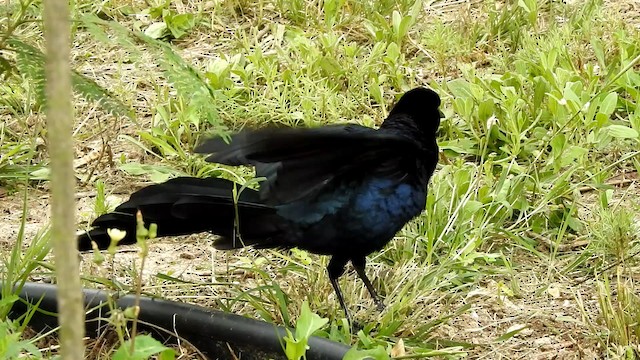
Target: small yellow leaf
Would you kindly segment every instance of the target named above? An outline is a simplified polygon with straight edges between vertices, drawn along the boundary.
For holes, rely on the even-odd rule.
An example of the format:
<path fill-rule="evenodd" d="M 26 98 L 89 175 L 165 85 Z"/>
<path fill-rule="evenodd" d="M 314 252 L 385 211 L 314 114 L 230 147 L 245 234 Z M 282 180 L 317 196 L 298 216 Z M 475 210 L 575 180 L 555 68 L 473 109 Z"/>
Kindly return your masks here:
<path fill-rule="evenodd" d="M 391 354 L 390 354 L 392 358 L 395 357 L 405 356 L 406 353 L 404 343 L 402 339 L 399 339 L 397 343 L 395 344 L 391 350 Z"/>

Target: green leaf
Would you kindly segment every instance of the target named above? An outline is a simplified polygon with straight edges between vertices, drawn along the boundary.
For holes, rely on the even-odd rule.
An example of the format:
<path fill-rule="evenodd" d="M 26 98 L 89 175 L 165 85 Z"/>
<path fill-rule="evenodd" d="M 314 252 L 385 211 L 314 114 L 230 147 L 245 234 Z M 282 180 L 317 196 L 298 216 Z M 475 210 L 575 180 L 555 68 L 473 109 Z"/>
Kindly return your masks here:
<path fill-rule="evenodd" d="M 337 74 L 341 72 L 341 67 L 340 65 L 335 58 L 327 56 L 324 56 L 317 61 L 319 65 L 325 73 L 330 75 L 333 74 Z"/>
<path fill-rule="evenodd" d="M 412 18 L 409 16 L 404 16 L 401 21 L 398 34 L 397 33 L 398 38 L 397 39 L 399 43 L 407 34 L 411 25 L 412 25 Z"/>
<path fill-rule="evenodd" d="M 454 97 L 459 98 L 465 98 L 473 96 L 470 89 L 470 84 L 466 80 L 460 79 L 455 79 L 447 82 L 447 86 L 452 93 Z"/>
<path fill-rule="evenodd" d="M 51 171 L 49 167 L 43 167 L 41 168 L 31 172 L 29 175 L 29 179 L 34 180 L 49 180 Z"/>
<path fill-rule="evenodd" d="M 11 306 L 17 301 L 21 298 L 15 294 L 10 294 L 0 299 L 0 307 Z"/>
<path fill-rule="evenodd" d="M 337 16 L 340 10 L 344 4 L 344 0 L 324 0 L 323 3 L 323 8 L 325 19 L 325 23 L 330 26 L 332 26 L 335 24 Z"/>
<path fill-rule="evenodd" d="M 526 3 L 524 0 L 518 0 L 518 6 L 522 8 L 528 13 L 532 10 L 531 9 Z"/>
<path fill-rule="evenodd" d="M 354 346 L 344 355 L 343 360 L 371 360 L 369 359 L 378 360 L 389 360 L 390 358 L 384 348 L 380 344 L 376 348 L 365 350 L 359 350 Z"/>
<path fill-rule="evenodd" d="M 516 335 L 522 331 L 528 328 L 528 326 L 524 325 L 520 326 L 519 326 L 512 330 L 502 335 L 496 339 L 497 342 L 504 341 L 509 339 Z"/>
<path fill-rule="evenodd" d="M 593 50 L 597 60 L 601 67 L 606 68 L 607 63 L 605 59 L 605 52 L 603 46 L 602 40 L 596 37 L 592 37 L 590 43 L 591 41 L 591 47 Z"/>
<path fill-rule="evenodd" d="M 563 150 L 566 143 L 566 138 L 564 134 L 560 133 L 559 133 L 551 140 L 550 144 L 554 153 L 556 157 L 561 155 Z"/>
<path fill-rule="evenodd" d="M 478 116 L 481 121 L 486 122 L 490 117 L 494 115 L 495 111 L 495 102 L 493 98 L 489 98 L 479 104 L 478 111 Z"/>
<path fill-rule="evenodd" d="M 178 14 L 176 15 L 171 12 L 167 12 L 167 14 L 163 16 L 164 22 L 174 38 L 178 39 L 185 35 L 188 31 L 194 27 L 196 23 L 195 16 L 192 14 L 187 13 L 183 14 Z"/>
<path fill-rule="evenodd" d="M 600 112 L 608 116 L 610 116 L 615 110 L 617 103 L 618 97 L 616 92 L 611 92 L 603 99 L 600 105 Z"/>
<path fill-rule="evenodd" d="M 296 325 L 296 339 L 308 339 L 316 331 L 323 327 L 329 320 L 325 318 L 322 318 L 318 315 L 312 312 L 309 307 L 307 302 L 305 301 L 302 305 L 301 313 Z"/>
<path fill-rule="evenodd" d="M 392 14 L 392 23 L 393 33 L 398 39 L 400 36 L 402 17 L 401 14 L 396 10 L 394 10 Z"/>
<path fill-rule="evenodd" d="M 285 354 L 289 360 L 296 360 L 304 357 L 308 346 L 307 344 L 309 339 L 313 333 L 323 327 L 328 321 L 328 319 L 322 318 L 310 310 L 310 309 L 306 300 L 302 305 L 301 313 L 296 324 L 295 335 L 295 339 L 291 332 L 287 329 L 287 336 L 284 338 L 285 342 Z"/>
<path fill-rule="evenodd" d="M 142 164 L 133 162 L 131 163 L 126 163 L 119 166 L 120 170 L 127 172 L 128 174 L 137 176 L 142 175 L 148 175 L 154 183 L 158 183 L 163 182 L 167 180 L 173 175 L 181 175 L 179 172 L 171 168 L 158 165 L 152 165 Z"/>
<path fill-rule="evenodd" d="M 453 151 L 459 154 L 470 154 L 477 155 L 479 154 L 477 141 L 469 138 L 457 138 L 459 139 L 448 140 L 444 140 L 440 142 L 440 148 L 444 150 L 448 150 Z"/>
<path fill-rule="evenodd" d="M 369 89 L 369 92 L 374 101 L 378 104 L 384 104 L 383 91 L 382 86 L 377 84 L 373 84 Z"/>
<path fill-rule="evenodd" d="M 80 93 L 82 97 L 88 100 L 92 100 L 99 104 L 107 112 L 118 116 L 122 116 L 130 118 L 133 118 L 133 111 L 127 106 L 120 101 L 111 93 L 107 90 L 103 88 L 94 81 L 90 79 L 73 72 L 72 75 L 72 79 L 74 90 Z"/>
<path fill-rule="evenodd" d="M 474 214 L 480 210 L 483 206 L 481 202 L 473 200 L 468 200 L 464 205 L 464 211 L 468 213 L 469 214 Z"/>
<path fill-rule="evenodd" d="M 307 349 L 307 345 L 305 341 L 299 339 L 295 339 L 292 333 L 287 329 L 286 330 L 288 335 L 284 338 L 285 342 L 285 354 L 288 360 L 298 360 L 302 358 L 305 354 Z"/>
<path fill-rule="evenodd" d="M 386 52 L 387 57 L 390 61 L 390 62 L 395 64 L 396 61 L 400 55 L 400 49 L 396 43 L 393 42 L 388 45 Z"/>
<path fill-rule="evenodd" d="M 543 100 L 546 96 L 549 87 L 548 83 L 544 78 L 539 76 L 534 79 L 535 88 L 534 91 L 534 98 L 533 107 L 536 109 L 540 108 Z"/>
<path fill-rule="evenodd" d="M 571 146 L 562 153 L 560 160 L 560 167 L 572 165 L 576 160 L 580 160 L 582 157 L 588 153 L 588 149 L 578 146 Z"/>
<path fill-rule="evenodd" d="M 30 78 L 35 87 L 35 90 L 39 101 L 44 104 L 46 100 L 44 96 L 44 88 L 45 84 L 44 71 L 44 54 L 36 48 L 20 41 L 11 39 L 9 42 L 12 47 L 16 48 L 17 56 L 17 62 L 20 72 Z M 73 71 L 72 76 L 73 88 L 84 98 L 88 100 L 92 100 L 100 104 L 103 109 L 108 112 L 120 116 L 125 116 L 131 118 L 132 114 L 131 109 L 118 100 L 115 96 L 92 80 Z"/>
<path fill-rule="evenodd" d="M 151 37 L 149 38 L 158 39 L 162 38 L 167 35 L 168 35 L 169 32 L 167 24 L 164 22 L 155 22 L 150 25 L 149 26 L 144 32 L 145 35 Z"/>
<path fill-rule="evenodd" d="M 126 340 L 113 355 L 112 360 L 145 360 L 156 354 L 160 354 L 159 358 L 165 360 L 175 359 L 175 351 L 165 346 L 160 342 L 148 335 L 139 335 L 134 340 L 134 351 L 131 355 L 129 351 L 131 344 L 131 340 Z"/>
<path fill-rule="evenodd" d="M 611 125 L 605 128 L 605 129 L 609 135 L 610 135 L 615 138 L 638 138 L 639 134 L 637 131 L 629 127 L 621 125 Z"/>
<path fill-rule="evenodd" d="M 18 40 L 12 39 L 7 41 L 16 51 L 16 65 L 21 75 L 23 75 L 31 81 L 28 82 L 32 85 L 36 95 L 36 99 L 39 104 L 44 105 L 46 101 L 45 90 L 44 56 L 44 55 L 39 49 Z"/>

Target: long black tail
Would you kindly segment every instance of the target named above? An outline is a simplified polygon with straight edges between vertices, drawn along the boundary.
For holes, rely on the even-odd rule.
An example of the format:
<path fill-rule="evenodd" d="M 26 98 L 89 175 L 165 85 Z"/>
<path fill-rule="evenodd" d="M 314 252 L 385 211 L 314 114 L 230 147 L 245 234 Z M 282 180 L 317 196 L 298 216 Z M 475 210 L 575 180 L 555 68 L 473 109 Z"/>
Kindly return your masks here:
<path fill-rule="evenodd" d="M 100 249 L 106 249 L 111 242 L 106 229 L 115 228 L 126 231 L 126 236 L 119 244 L 135 244 L 136 214 L 140 209 L 146 227 L 153 223 L 157 224 L 157 236 L 184 235 L 208 231 L 213 232 L 221 237 L 215 241 L 214 246 L 222 249 L 237 248 L 246 245 L 257 245 L 261 247 L 279 246 L 271 243 L 278 237 L 280 218 L 276 215 L 273 207 L 262 204 L 257 191 L 246 188 L 240 192 L 240 186 L 228 180 L 216 178 L 205 179 L 186 177 L 172 179 L 164 183 L 149 186 L 133 193 L 128 201 L 118 206 L 113 212 L 100 216 L 92 223 L 93 229 L 79 236 L 78 241 L 79 251 L 91 250 L 91 241 L 95 241 Z M 232 193 L 234 185 L 240 193 L 235 202 Z M 236 216 L 240 228 L 236 229 Z"/>

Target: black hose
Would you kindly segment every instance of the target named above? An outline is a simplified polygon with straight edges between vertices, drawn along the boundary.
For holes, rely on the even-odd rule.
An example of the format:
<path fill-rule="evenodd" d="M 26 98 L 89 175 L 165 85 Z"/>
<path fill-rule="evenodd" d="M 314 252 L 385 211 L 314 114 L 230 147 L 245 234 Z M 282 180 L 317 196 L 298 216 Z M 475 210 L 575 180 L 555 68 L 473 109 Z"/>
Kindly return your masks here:
<path fill-rule="evenodd" d="M 230 360 L 235 359 L 251 360 L 276 359 L 286 359 L 283 349 L 285 328 L 273 324 L 219 311 L 188 304 L 144 297 L 140 300 L 139 329 L 152 333 L 155 338 L 171 343 L 176 343 L 176 335 L 192 344 L 201 352 L 210 359 Z M 39 332 L 57 327 L 57 302 L 56 295 L 57 289 L 55 285 L 36 283 L 26 283 L 19 295 L 26 302 L 16 302 L 9 317 L 15 319 L 28 311 L 28 304 L 36 304 L 41 300 L 37 311 L 29 323 L 30 327 Z M 109 309 L 105 307 L 108 293 L 102 290 L 84 289 L 85 308 L 89 309 L 97 308 L 86 314 L 86 335 L 94 339 L 108 324 L 98 319 L 107 317 Z M 306 354 L 307 360 L 340 360 L 349 349 L 346 345 L 318 337 L 311 337 L 308 342 L 309 348 Z M 134 305 L 134 295 L 127 295 L 116 300 L 116 307 L 123 309 Z M 143 325 L 148 323 L 165 330 Z"/>

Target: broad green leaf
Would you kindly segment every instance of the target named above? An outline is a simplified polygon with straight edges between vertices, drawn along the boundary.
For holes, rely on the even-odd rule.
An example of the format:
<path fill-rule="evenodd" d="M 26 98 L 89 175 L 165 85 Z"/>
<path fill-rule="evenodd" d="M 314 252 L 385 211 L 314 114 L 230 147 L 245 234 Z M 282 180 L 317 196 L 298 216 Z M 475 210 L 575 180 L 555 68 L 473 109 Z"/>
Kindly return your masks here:
<path fill-rule="evenodd" d="M 612 137 L 617 138 L 638 138 L 639 134 L 637 131 L 629 127 L 621 125 L 611 125 L 605 128 L 606 130 Z"/>
<path fill-rule="evenodd" d="M 616 107 L 617 103 L 618 97 L 616 92 L 611 92 L 603 99 L 601 104 L 600 105 L 600 112 L 608 116 L 610 116 L 614 111 Z"/>
<path fill-rule="evenodd" d="M 175 351 L 165 346 L 159 341 L 148 335 L 139 335 L 134 340 L 134 351 L 131 355 L 129 351 L 131 344 L 131 340 L 125 341 L 113 355 L 112 360 L 145 360 L 156 354 L 160 354 L 160 359 L 166 360 L 175 359 Z"/>
<path fill-rule="evenodd" d="M 560 133 L 558 133 L 551 141 L 550 143 L 555 156 L 559 156 L 561 154 L 566 142 L 566 138 L 564 134 Z"/>
<path fill-rule="evenodd" d="M 341 72 L 341 67 L 340 65 L 335 58 L 327 56 L 323 56 L 325 57 L 320 58 L 318 62 L 319 66 L 329 75 L 333 74 L 337 74 Z"/>
<path fill-rule="evenodd" d="M 566 150 L 564 151 L 560 159 L 561 166 L 566 166 L 570 165 L 576 161 L 576 160 L 581 159 L 584 155 L 588 153 L 588 150 L 582 147 L 578 146 L 571 146 Z"/>
<path fill-rule="evenodd" d="M 11 305 L 11 306 L 17 301 L 21 298 L 15 294 L 10 294 L 0 299 L 0 307 L 8 306 Z"/>
<path fill-rule="evenodd" d="M 399 38 L 400 36 L 402 17 L 400 13 L 396 10 L 394 10 L 392 14 L 392 22 L 393 32 L 395 36 Z"/>
<path fill-rule="evenodd" d="M 493 98 L 489 98 L 481 102 L 478 108 L 478 115 L 479 119 L 483 122 L 486 122 L 490 117 L 494 115 L 495 109 L 495 102 Z"/>
<path fill-rule="evenodd" d="M 371 359 L 376 360 L 386 360 L 390 359 L 390 358 L 385 349 L 379 344 L 376 348 L 365 350 L 359 350 L 355 347 L 353 347 L 344 355 L 343 360 L 367 360 Z"/>
<path fill-rule="evenodd" d="M 440 148 L 444 150 L 448 150 L 453 151 L 460 154 L 469 154 L 478 155 L 479 153 L 477 141 L 469 138 L 457 138 L 459 139 L 448 140 L 444 140 L 439 143 Z"/>
<path fill-rule="evenodd" d="M 299 339 L 294 338 L 293 334 L 287 329 L 287 335 L 284 339 L 285 343 L 285 354 L 288 360 L 298 360 L 302 358 L 305 354 L 307 349 L 307 342 Z"/>
<path fill-rule="evenodd" d="M 518 0 L 518 6 L 524 9 L 527 13 L 531 11 L 531 9 L 526 3 L 524 0 Z"/>
<path fill-rule="evenodd" d="M 316 331 L 323 327 L 329 320 L 325 318 L 322 318 L 318 315 L 312 312 L 309 307 L 307 302 L 305 301 L 302 305 L 301 313 L 296 325 L 296 339 L 307 339 Z"/>
<path fill-rule="evenodd" d="M 606 67 L 605 52 L 603 46 L 602 40 L 600 38 L 596 37 L 592 37 L 590 43 L 591 41 L 591 47 L 593 50 L 597 60 L 601 67 Z"/>
<path fill-rule="evenodd" d="M 400 55 L 400 50 L 397 44 L 393 42 L 388 45 L 386 53 L 387 53 L 387 56 L 394 64 Z"/>
<path fill-rule="evenodd" d="M 165 167 L 160 165 L 153 165 L 143 164 L 132 162 L 131 163 L 127 163 L 119 165 L 119 169 L 124 171 L 131 175 L 148 175 L 154 183 L 158 183 L 163 182 L 167 180 L 173 175 L 181 175 L 181 173 L 169 167 Z"/>
<path fill-rule="evenodd" d="M 287 335 L 284 339 L 285 343 L 285 354 L 289 360 L 297 360 L 305 356 L 306 351 L 308 348 L 307 342 L 313 333 L 323 327 L 328 321 L 328 319 L 322 318 L 311 311 L 306 300 L 302 305 L 301 313 L 296 324 L 295 335 L 295 339 L 291 332 L 287 329 Z"/>
<path fill-rule="evenodd" d="M 577 95 L 573 86 L 574 83 L 567 83 L 564 90 L 563 95 L 564 99 L 572 101 L 576 103 L 576 104 L 580 104 L 582 102 L 581 101 L 578 95 Z"/>
<path fill-rule="evenodd" d="M 548 91 L 549 86 L 547 81 L 542 77 L 536 77 L 534 80 L 535 87 L 534 92 L 534 108 L 537 109 L 541 106 L 542 102 Z"/>
<path fill-rule="evenodd" d="M 174 38 L 180 38 L 186 34 L 196 23 L 194 15 L 188 13 L 175 15 L 173 12 L 167 11 L 167 14 L 162 17 L 168 29 L 171 33 Z"/>
<path fill-rule="evenodd" d="M 473 200 L 468 200 L 464 206 L 464 211 L 470 214 L 474 214 L 478 211 L 484 206 L 481 202 Z"/>
<path fill-rule="evenodd" d="M 453 96 L 457 98 L 463 98 L 472 97 L 472 94 L 470 90 L 470 84 L 466 80 L 460 79 L 455 79 L 447 82 L 447 88 L 451 91 Z"/>
<path fill-rule="evenodd" d="M 167 35 L 168 33 L 168 28 L 166 23 L 162 22 L 153 22 L 144 32 L 144 34 L 154 39 L 159 39 Z"/>
<path fill-rule="evenodd" d="M 412 18 L 409 16 L 404 16 L 401 21 L 399 31 L 397 34 L 398 38 L 396 39 L 400 42 L 407 34 L 411 25 L 412 25 Z"/>

